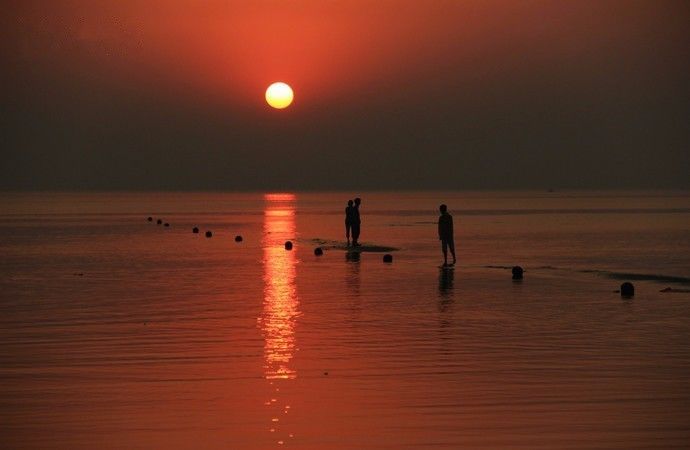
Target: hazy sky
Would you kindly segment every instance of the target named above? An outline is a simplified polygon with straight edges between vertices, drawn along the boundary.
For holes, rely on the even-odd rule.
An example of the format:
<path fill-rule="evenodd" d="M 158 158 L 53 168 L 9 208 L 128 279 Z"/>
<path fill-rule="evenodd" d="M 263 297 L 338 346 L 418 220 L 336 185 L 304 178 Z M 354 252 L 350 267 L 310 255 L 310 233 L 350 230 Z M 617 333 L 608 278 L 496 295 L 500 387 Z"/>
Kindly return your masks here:
<path fill-rule="evenodd" d="M 625 188 L 690 188 L 690 1 L 526 1 L 510 0 L 404 1 L 276 1 L 82 0 L 26 1 L 3 2 L 0 38 L 0 59 L 2 156 L 0 189 L 322 189 Z M 264 103 L 265 87 L 278 79 L 292 85 L 296 101 L 286 110 L 273 110 Z"/>

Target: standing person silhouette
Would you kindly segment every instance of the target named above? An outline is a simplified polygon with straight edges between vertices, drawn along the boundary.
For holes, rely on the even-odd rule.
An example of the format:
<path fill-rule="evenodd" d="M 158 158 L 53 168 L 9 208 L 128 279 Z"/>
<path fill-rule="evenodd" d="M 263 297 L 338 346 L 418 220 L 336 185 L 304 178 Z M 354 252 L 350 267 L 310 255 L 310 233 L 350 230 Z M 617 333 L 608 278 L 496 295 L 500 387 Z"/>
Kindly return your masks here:
<path fill-rule="evenodd" d="M 452 266 L 456 263 L 456 259 L 454 243 L 453 228 L 453 220 L 451 215 L 447 211 L 447 206 L 443 203 L 439 208 L 441 214 L 438 221 L 438 234 L 441 241 L 444 258 L 444 262 L 443 266 L 445 267 L 449 266 L 447 253 L 449 248 L 453 258 Z"/>
<path fill-rule="evenodd" d="M 345 209 L 345 224 L 346 232 L 347 246 L 350 247 L 350 236 L 352 225 L 354 219 L 355 209 L 353 205 L 353 200 L 348 200 L 348 205 Z"/>
<path fill-rule="evenodd" d="M 359 208 L 361 203 L 361 198 L 354 198 L 354 205 L 353 209 L 354 209 L 352 225 L 352 246 L 360 246 L 358 241 L 360 234 L 360 229 L 361 221 L 359 212 Z"/>

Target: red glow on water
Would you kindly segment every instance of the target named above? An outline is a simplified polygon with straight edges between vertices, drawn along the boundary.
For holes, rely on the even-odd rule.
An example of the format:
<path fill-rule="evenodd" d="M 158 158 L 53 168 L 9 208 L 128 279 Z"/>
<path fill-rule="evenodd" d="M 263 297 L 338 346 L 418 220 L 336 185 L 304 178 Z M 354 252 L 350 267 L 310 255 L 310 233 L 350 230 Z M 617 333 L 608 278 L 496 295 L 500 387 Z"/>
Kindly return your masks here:
<path fill-rule="evenodd" d="M 277 202 L 281 201 L 290 202 L 294 201 L 296 198 L 295 194 L 291 193 L 268 193 L 264 195 L 264 199 L 268 202 Z M 294 213 L 294 209 L 286 209 L 282 210 L 270 207 L 266 209 L 266 212 L 273 211 L 271 212 L 280 211 L 290 212 Z"/>
<path fill-rule="evenodd" d="M 296 321 L 299 316 L 299 302 L 295 283 L 296 271 L 296 253 L 292 251 L 285 251 L 284 242 L 295 237 L 295 225 L 294 194 L 283 194 L 267 194 L 265 198 L 263 251 L 264 277 L 264 305 L 260 323 L 265 342 L 264 349 L 265 369 L 264 374 L 267 379 L 288 379 L 295 378 L 297 374 L 290 364 L 296 348 L 295 333 Z"/>

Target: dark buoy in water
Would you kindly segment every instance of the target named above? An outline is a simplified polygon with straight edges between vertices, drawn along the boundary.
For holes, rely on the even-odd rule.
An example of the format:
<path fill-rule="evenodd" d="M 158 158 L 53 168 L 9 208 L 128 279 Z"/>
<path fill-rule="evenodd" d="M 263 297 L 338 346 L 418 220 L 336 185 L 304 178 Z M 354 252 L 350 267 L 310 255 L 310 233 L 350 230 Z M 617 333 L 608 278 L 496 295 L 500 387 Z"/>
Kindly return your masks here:
<path fill-rule="evenodd" d="M 212 233 L 211 231 L 206 231 L 205 236 L 207 238 L 211 238 L 213 234 Z"/>
<path fill-rule="evenodd" d="M 152 222 L 153 220 L 153 218 L 149 216 L 147 219 L 148 222 Z"/>
<path fill-rule="evenodd" d="M 170 227 L 170 224 L 169 223 L 165 223 L 164 226 L 165 227 Z"/>
<path fill-rule="evenodd" d="M 196 234 L 200 233 L 199 232 L 199 228 L 197 227 L 193 227 L 192 232 Z"/>
<path fill-rule="evenodd" d="M 520 266 L 514 266 L 512 269 L 512 279 L 515 280 L 521 280 L 523 279 L 523 275 L 524 269 Z"/>
<path fill-rule="evenodd" d="M 385 254 L 383 257 L 383 262 L 386 263 L 392 263 L 393 261 L 393 256 L 390 254 Z"/>
<path fill-rule="evenodd" d="M 292 250 L 293 246 L 293 243 L 290 241 L 286 241 L 284 245 L 285 249 L 288 250 Z"/>
<path fill-rule="evenodd" d="M 316 256 L 320 256 L 323 255 L 323 251 L 322 248 L 318 247 L 314 249 L 314 253 Z"/>
<path fill-rule="evenodd" d="M 161 225 L 163 223 L 161 219 L 158 219 L 156 223 L 159 225 Z"/>
<path fill-rule="evenodd" d="M 620 287 L 620 291 L 621 297 L 629 298 L 634 296 L 634 286 L 632 283 L 628 282 L 624 282 Z"/>
<path fill-rule="evenodd" d="M 236 235 L 234 239 L 236 243 L 237 242 L 241 242 L 243 241 L 243 237 L 240 235 Z"/>

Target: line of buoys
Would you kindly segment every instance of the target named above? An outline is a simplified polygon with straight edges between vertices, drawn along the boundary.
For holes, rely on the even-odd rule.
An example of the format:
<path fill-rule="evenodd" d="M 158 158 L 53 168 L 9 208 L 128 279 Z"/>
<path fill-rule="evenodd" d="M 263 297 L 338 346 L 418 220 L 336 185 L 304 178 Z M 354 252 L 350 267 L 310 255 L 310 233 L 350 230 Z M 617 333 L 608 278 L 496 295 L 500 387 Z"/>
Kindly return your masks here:
<path fill-rule="evenodd" d="M 635 293 L 634 285 L 630 282 L 625 282 L 620 285 L 620 289 L 613 292 L 620 293 L 621 297 L 628 299 L 634 297 Z M 513 266 L 512 269 L 512 280 L 523 280 L 524 269 L 520 266 Z"/>
<path fill-rule="evenodd" d="M 629 282 L 625 282 L 620 285 L 620 290 L 615 292 L 620 292 L 621 297 L 626 298 L 632 298 L 635 294 L 635 289 L 633 284 Z M 524 276 L 524 269 L 520 266 L 513 266 L 511 270 L 513 280 L 522 280 Z M 360 256 L 358 252 L 348 252 L 346 255 L 346 261 L 358 261 Z M 385 254 L 383 257 L 383 263 L 393 263 L 393 254 Z M 314 256 L 321 256 L 325 253 L 321 247 L 316 247 L 314 250 Z M 161 221 L 163 219 L 157 219 L 155 224 L 170 228 L 170 223 Z M 288 240 L 284 244 L 285 250 L 293 250 L 293 242 Z M 243 242 L 243 237 L 240 235 L 235 235 L 234 240 L 238 243 Z M 211 238 L 213 235 L 212 231 L 205 231 L 205 238 Z M 192 229 L 192 233 L 197 234 L 199 233 L 199 228 L 195 226 Z M 151 222 L 153 221 L 153 217 L 148 216 L 146 221 Z M 669 287 L 667 291 L 672 291 Z M 660 292 L 664 292 L 667 290 L 663 290 Z"/>
<path fill-rule="evenodd" d="M 161 218 L 156 220 L 157 225 L 162 225 L 165 227 L 171 227 L 170 223 L 164 222 Z M 238 243 L 243 241 L 243 237 L 240 235 L 236 235 L 234 239 Z M 192 233 L 197 234 L 200 232 L 199 227 L 195 226 L 192 229 Z M 292 244 L 289 240 L 285 245 L 288 250 L 292 248 Z M 209 238 L 213 235 L 211 231 L 207 231 L 205 234 L 206 237 Z M 153 216 L 148 216 L 147 219 L 148 222 L 153 222 Z"/>
<path fill-rule="evenodd" d="M 619 290 L 613 291 L 620 294 L 622 298 L 632 298 L 635 294 L 635 290 L 634 285 L 630 282 L 625 282 L 621 284 L 621 285 Z M 512 269 L 512 280 L 523 280 L 524 269 L 520 266 L 513 266 Z M 385 256 L 384 259 L 385 262 Z"/>

